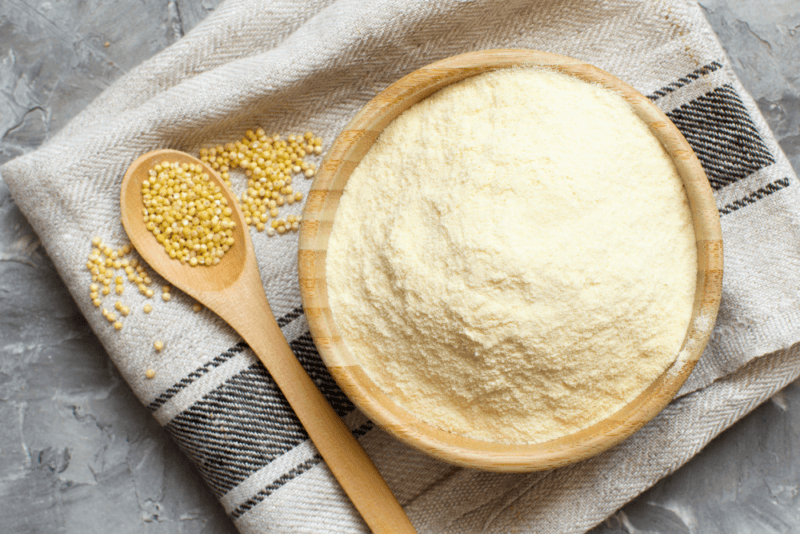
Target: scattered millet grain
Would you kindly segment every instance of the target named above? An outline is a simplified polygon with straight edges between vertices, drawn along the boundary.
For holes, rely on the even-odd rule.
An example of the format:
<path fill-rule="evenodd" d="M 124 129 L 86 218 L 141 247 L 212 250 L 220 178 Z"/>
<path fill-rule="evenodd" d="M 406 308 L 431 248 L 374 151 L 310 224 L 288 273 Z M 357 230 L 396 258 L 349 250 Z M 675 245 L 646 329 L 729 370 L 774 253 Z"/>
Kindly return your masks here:
<path fill-rule="evenodd" d="M 153 291 L 147 287 L 152 281 L 145 269 L 136 258 L 130 259 L 124 258 L 133 251 L 132 245 L 125 245 L 115 250 L 103 243 L 100 237 L 94 236 L 91 241 L 93 247 L 87 259 L 86 268 L 91 273 L 92 281 L 89 287 L 89 294 L 92 304 L 98 308 L 102 307 L 102 297 L 111 294 L 112 282 L 116 295 L 120 295 L 124 292 L 125 276 L 131 282 L 138 284 L 140 292 L 146 296 L 153 296 Z M 113 306 L 123 317 L 129 315 L 130 309 L 117 300 Z M 119 330 L 121 326 L 116 316 L 103 309 L 103 315 Z M 117 271 L 123 271 L 126 276 L 117 275 Z"/>
<path fill-rule="evenodd" d="M 302 159 L 308 155 L 319 155 L 322 151 L 322 139 L 309 132 L 297 135 L 289 135 L 285 140 L 279 135 L 267 135 L 262 128 L 255 131 L 249 129 L 241 140 L 227 145 L 201 149 L 199 158 L 219 172 L 226 184 L 230 187 L 230 169 L 239 168 L 243 169 L 248 181 L 247 189 L 240 196 L 242 210 L 245 218 L 245 224 L 256 227 L 257 231 L 267 230 L 268 236 L 274 236 L 276 232 L 269 232 L 270 225 L 274 230 L 276 226 L 268 224 L 270 217 L 274 220 L 278 215 L 278 207 L 301 201 L 304 194 L 292 190 L 292 175 L 301 174 L 308 178 L 314 177 L 317 166 Z M 290 224 L 283 231 L 292 229 Z"/>

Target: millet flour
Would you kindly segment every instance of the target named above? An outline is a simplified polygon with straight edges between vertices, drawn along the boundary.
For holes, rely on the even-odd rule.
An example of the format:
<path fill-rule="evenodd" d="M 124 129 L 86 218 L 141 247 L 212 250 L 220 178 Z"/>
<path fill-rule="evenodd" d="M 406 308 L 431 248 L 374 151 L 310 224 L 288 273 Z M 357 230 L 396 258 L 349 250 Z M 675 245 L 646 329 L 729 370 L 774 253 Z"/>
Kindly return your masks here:
<path fill-rule="evenodd" d="M 428 423 L 457 434 L 494 442 L 536 443 L 572 433 L 605 418 L 636 397 L 674 361 L 686 332 L 694 299 L 697 262 L 692 218 L 680 176 L 660 143 L 617 93 L 551 70 L 520 67 L 481 74 L 442 89 L 397 117 L 384 131 L 349 179 L 335 218 L 327 256 L 329 303 L 345 342 L 377 385 L 403 407 Z"/>

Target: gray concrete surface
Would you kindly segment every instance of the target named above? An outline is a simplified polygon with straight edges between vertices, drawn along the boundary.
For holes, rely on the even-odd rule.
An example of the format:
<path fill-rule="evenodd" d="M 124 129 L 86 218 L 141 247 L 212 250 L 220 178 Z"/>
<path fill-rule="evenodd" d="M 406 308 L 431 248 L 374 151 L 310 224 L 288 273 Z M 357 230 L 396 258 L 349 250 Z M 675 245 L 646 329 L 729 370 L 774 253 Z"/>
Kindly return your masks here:
<path fill-rule="evenodd" d="M 31 229 L 0 180 L 0 533 L 131 534 L 232 533 L 236 530 L 188 462 L 132 394 L 86 324 Z M 214 9 L 220 0 L 59 1 L 1 0 L 0 5 L 0 164 L 37 147 L 124 72 L 172 43 Z M 717 438 L 701 454 L 596 528 L 593 534 L 762 533 L 800 532 L 800 385 L 796 382 Z M 800 163 L 800 0 L 701 0 L 702 4 L 745 86 L 752 93 L 797 171 Z"/>

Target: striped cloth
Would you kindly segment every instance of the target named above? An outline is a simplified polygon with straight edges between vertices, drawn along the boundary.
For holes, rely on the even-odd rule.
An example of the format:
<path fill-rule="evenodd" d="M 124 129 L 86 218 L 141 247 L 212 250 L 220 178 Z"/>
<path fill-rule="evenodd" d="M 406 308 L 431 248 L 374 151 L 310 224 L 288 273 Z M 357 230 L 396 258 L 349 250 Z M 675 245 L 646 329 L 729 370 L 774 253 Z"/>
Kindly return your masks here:
<path fill-rule="evenodd" d="M 800 262 L 797 179 L 749 95 L 743 89 L 697 4 L 686 0 L 276 0 L 268 2 L 229 0 L 183 39 L 120 79 L 42 148 L 6 164 L 1 173 L 98 337 L 136 394 L 194 462 L 242 533 L 352 533 L 367 531 L 262 366 L 232 330 L 208 311 L 192 312 L 192 300 L 178 292 L 148 316 L 140 312 L 145 297 L 125 293 L 125 302 L 134 311 L 117 333 L 87 299 L 90 280 L 84 265 L 94 234 L 119 247 L 127 241 L 119 220 L 119 184 L 126 168 L 139 154 L 161 147 L 197 153 L 201 147 L 239 139 L 247 127 L 287 133 L 310 129 L 324 136 L 326 148 L 357 110 L 382 89 L 416 68 L 445 57 L 478 49 L 528 47 L 572 56 L 597 65 L 633 85 L 667 113 L 691 143 L 705 167 L 720 209 L 725 246 L 725 281 L 719 319 L 707 351 L 675 401 L 640 432 L 610 451 L 574 466 L 532 474 L 494 474 L 456 468 L 401 445 L 357 412 L 331 379 L 314 348 L 300 304 L 296 262 L 297 234 L 275 237 L 252 232 L 266 293 L 295 354 L 365 447 L 421 533 L 521 532 L 568 533 L 588 530 L 702 449 L 711 439 L 800 374 L 798 298 L 793 276 Z M 157 337 L 167 344 L 160 354 L 150 348 Z M 292 185 L 306 193 L 310 183 L 299 179 Z M 158 371 L 154 380 L 144 379 L 145 368 Z M 243 188 L 243 178 L 234 175 L 235 188 Z"/>

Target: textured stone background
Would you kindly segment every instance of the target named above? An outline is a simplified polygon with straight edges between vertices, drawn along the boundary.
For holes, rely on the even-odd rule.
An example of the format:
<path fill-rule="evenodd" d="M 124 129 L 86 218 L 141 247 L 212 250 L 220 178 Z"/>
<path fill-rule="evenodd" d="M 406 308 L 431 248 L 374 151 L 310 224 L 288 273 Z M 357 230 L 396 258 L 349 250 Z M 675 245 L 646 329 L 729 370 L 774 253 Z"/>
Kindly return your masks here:
<path fill-rule="evenodd" d="M 124 383 L 75 306 L 36 237 L 0 179 L 0 534 L 235 533 L 235 529 L 197 474 Z M 0 0 L 0 164 L 38 147 L 124 72 L 180 38 L 218 5 L 220 0 L 145 0 L 118 2 L 107 0 Z M 692 461 L 607 520 L 592 534 L 769 533 L 800 532 L 800 385 L 796 382 L 719 437 Z M 800 167 L 800 0 L 701 0 L 707 16 L 715 28 L 746 88 L 752 93 L 797 171 Z"/>

